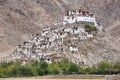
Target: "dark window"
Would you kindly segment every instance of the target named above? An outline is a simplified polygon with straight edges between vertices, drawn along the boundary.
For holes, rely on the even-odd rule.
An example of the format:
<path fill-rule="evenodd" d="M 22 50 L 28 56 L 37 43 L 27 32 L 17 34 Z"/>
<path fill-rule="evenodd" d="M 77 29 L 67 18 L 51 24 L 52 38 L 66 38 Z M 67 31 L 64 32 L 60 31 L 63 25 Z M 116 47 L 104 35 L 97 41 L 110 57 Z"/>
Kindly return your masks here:
<path fill-rule="evenodd" d="M 50 59 L 47 60 L 50 61 Z"/>

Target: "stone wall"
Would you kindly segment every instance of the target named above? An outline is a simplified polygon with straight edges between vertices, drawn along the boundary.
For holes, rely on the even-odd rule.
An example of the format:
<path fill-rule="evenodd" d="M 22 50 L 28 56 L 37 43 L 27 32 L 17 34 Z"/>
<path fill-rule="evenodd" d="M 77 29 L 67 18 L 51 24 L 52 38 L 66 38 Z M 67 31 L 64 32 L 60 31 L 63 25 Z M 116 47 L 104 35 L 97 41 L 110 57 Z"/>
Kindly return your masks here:
<path fill-rule="evenodd" d="M 120 80 L 120 74 L 118 75 L 107 75 L 105 76 L 105 80 Z"/>

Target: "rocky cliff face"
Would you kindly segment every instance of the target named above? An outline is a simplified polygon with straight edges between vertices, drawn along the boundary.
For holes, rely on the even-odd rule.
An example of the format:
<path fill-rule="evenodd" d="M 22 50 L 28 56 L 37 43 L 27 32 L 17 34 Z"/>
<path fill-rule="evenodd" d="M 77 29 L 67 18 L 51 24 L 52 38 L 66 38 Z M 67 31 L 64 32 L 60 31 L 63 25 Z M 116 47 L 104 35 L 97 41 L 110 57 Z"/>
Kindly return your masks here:
<path fill-rule="evenodd" d="M 107 28 L 111 27 L 110 25 L 117 21 L 119 21 L 116 23 L 119 23 L 120 17 L 120 1 L 118 0 L 51 0 L 53 1 L 49 0 L 0 0 L 0 52 L 1 54 L 7 51 L 12 49 L 24 41 L 28 40 L 28 36 L 34 33 L 39 33 L 40 29 L 45 26 L 50 24 L 54 21 L 56 20 L 60 20 L 63 18 L 64 12 L 66 9 L 77 8 L 82 8 L 86 10 L 88 10 L 95 13 L 98 21 L 99 22 L 105 27 L 107 32 Z M 119 25 L 117 25 L 111 31 L 112 34 L 118 36 L 119 36 Z"/>

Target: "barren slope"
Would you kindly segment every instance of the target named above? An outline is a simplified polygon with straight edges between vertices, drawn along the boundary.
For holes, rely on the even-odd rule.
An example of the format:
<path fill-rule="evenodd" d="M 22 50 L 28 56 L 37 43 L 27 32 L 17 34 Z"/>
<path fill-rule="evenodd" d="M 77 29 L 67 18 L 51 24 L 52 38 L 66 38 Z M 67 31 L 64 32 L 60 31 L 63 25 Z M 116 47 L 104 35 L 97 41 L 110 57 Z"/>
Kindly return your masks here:
<path fill-rule="evenodd" d="M 114 39 L 120 43 L 120 21 L 115 21 L 112 25 L 107 28 L 106 30 L 109 30 L 110 34 L 112 35 Z"/>

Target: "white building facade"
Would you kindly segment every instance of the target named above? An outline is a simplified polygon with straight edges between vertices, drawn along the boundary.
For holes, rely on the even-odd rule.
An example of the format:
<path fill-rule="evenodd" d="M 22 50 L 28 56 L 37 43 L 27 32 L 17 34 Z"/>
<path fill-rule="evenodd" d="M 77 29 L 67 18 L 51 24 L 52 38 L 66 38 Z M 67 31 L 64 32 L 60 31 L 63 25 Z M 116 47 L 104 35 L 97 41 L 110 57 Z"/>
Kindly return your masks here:
<path fill-rule="evenodd" d="M 96 26 L 97 29 L 102 30 L 102 26 L 98 25 L 97 21 L 96 20 L 95 14 L 92 13 L 87 11 L 77 10 L 67 10 L 65 15 L 64 18 L 64 23 L 63 21 L 64 24 L 67 23 L 65 24 L 70 23 L 71 24 L 77 22 L 81 22 L 85 23 L 85 22 L 90 24 Z"/>

